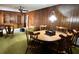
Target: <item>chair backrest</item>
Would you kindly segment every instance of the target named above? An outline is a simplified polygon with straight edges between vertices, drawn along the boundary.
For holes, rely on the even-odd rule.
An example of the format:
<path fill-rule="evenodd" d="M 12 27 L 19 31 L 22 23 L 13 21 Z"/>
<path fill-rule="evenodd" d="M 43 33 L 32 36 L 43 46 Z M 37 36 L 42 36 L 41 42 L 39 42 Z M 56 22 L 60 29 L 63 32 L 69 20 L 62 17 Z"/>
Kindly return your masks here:
<path fill-rule="evenodd" d="M 58 49 L 63 50 L 64 50 L 71 47 L 72 45 L 72 39 L 71 41 L 72 37 L 73 36 L 68 36 L 66 37 L 62 35 L 58 35 L 62 38 L 61 39 L 59 43 L 60 48 Z"/>
<path fill-rule="evenodd" d="M 40 25 L 40 30 L 46 30 L 47 25 Z"/>
<path fill-rule="evenodd" d="M 79 36 L 79 32 L 77 30 L 73 29 L 73 32 L 72 43 L 75 44 L 77 43 L 77 40 Z"/>
<path fill-rule="evenodd" d="M 66 46 L 66 37 L 61 34 L 59 35 L 61 38 L 60 42 L 59 40 L 59 45 L 58 50 L 61 51 L 65 50 Z"/>
<path fill-rule="evenodd" d="M 41 34 L 39 32 L 35 33 L 31 32 L 28 32 L 30 36 L 30 40 L 31 38 L 36 39 L 37 39 L 39 34 Z"/>
<path fill-rule="evenodd" d="M 6 33 L 9 34 L 14 34 L 14 26 L 8 25 L 6 26 L 5 27 Z"/>
<path fill-rule="evenodd" d="M 72 46 L 73 42 L 73 40 L 74 36 L 67 36 L 66 38 L 67 44 L 68 46 Z"/>
<path fill-rule="evenodd" d="M 74 33 L 73 29 L 68 29 L 67 31 L 70 33 Z"/>
<path fill-rule="evenodd" d="M 28 30 L 26 30 L 27 45 L 29 45 L 29 42 L 31 42 L 31 41 L 37 41 L 35 39 L 37 39 L 38 38 L 38 36 L 40 33 L 33 33 L 33 32 L 30 32 Z M 33 40 L 34 39 L 34 40 Z"/>

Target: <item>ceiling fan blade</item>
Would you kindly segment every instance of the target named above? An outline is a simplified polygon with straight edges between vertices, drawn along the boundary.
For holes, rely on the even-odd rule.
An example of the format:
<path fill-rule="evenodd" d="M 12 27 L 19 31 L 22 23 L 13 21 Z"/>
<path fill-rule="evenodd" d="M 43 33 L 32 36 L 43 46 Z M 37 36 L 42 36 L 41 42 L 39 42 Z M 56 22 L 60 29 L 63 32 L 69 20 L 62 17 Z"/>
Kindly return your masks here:
<path fill-rule="evenodd" d="M 22 10 L 27 12 L 29 10 L 24 10 L 24 9 Z"/>
<path fill-rule="evenodd" d="M 23 9 L 25 8 L 21 6 L 20 5 L 18 10 L 22 13 L 24 12 L 28 12 L 28 10 L 27 9 Z"/>

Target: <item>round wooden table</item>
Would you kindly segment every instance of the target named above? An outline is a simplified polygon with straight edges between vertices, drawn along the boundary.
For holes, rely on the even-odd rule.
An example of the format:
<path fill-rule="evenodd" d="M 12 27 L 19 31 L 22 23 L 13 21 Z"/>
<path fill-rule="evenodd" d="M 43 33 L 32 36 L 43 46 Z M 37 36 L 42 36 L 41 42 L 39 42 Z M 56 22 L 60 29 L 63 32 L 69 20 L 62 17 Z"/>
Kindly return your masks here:
<path fill-rule="evenodd" d="M 52 36 L 46 35 L 45 32 L 47 30 L 43 30 L 41 31 L 36 31 L 33 33 L 40 32 L 40 34 L 38 36 L 38 40 L 45 41 L 56 41 L 61 39 L 61 37 L 59 35 L 61 34 L 65 36 L 66 37 L 68 35 L 62 32 L 56 31 L 56 34 Z"/>

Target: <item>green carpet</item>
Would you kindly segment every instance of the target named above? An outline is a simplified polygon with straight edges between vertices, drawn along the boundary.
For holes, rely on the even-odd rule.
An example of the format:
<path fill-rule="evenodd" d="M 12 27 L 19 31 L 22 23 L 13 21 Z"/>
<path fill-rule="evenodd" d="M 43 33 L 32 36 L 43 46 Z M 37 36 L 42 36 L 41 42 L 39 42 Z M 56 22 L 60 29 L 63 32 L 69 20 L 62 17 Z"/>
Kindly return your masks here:
<path fill-rule="evenodd" d="M 79 47 L 74 47 L 76 48 L 72 48 L 73 54 L 79 54 Z"/>
<path fill-rule="evenodd" d="M 26 50 L 26 45 L 27 45 L 26 41 L 27 42 L 25 33 L 16 33 L 16 35 L 15 33 L 13 37 L 9 36 L 11 37 L 0 37 L 0 54 L 24 54 Z"/>

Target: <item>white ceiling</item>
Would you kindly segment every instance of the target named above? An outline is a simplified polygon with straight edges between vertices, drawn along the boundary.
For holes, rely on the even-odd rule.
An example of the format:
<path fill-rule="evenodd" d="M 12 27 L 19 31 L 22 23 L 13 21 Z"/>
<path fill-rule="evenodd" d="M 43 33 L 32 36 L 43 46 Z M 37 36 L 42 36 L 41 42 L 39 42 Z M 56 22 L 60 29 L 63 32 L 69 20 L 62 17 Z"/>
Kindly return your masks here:
<path fill-rule="evenodd" d="M 54 4 L 0 4 L 0 10 L 13 11 L 20 12 L 18 10 L 19 6 L 25 7 L 23 8 L 29 11 L 37 10 L 40 9 L 52 6 L 56 5 Z"/>

